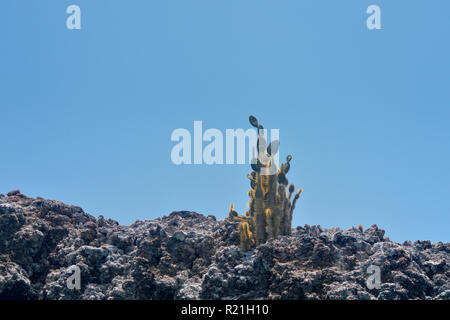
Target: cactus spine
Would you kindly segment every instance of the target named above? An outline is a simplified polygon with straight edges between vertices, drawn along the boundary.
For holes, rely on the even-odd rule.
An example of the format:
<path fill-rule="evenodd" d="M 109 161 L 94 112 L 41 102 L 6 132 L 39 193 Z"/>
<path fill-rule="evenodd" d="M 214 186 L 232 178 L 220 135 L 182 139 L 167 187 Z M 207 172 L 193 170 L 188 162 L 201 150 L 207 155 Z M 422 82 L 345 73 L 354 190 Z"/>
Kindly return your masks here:
<path fill-rule="evenodd" d="M 251 189 L 248 194 L 250 199 L 245 217 L 240 215 L 234 210 L 232 203 L 230 208 L 229 219 L 240 222 L 238 227 L 240 235 L 240 244 L 241 250 L 246 251 L 250 250 L 254 246 L 265 242 L 269 239 L 275 238 L 279 235 L 289 235 L 291 231 L 292 216 L 296 203 L 303 189 L 299 189 L 291 203 L 291 199 L 296 187 L 291 184 L 288 189 L 288 181 L 286 175 L 290 168 L 291 155 L 287 155 L 286 162 L 281 165 L 279 169 L 275 167 L 273 156 L 278 152 L 279 141 L 273 141 L 266 149 L 266 141 L 262 133 L 263 126 L 259 124 L 257 120 L 253 115 L 249 117 L 250 124 L 258 130 L 258 138 L 257 143 L 258 159 L 253 159 L 251 166 L 253 170 L 247 177 L 249 177 Z M 287 187 L 289 193 L 287 196 Z"/>

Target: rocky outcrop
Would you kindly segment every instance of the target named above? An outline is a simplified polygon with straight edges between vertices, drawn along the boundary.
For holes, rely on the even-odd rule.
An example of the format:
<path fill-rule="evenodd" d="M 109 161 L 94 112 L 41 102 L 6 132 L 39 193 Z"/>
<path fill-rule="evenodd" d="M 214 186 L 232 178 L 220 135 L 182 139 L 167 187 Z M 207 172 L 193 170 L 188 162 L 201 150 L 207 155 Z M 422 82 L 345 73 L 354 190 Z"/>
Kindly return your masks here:
<path fill-rule="evenodd" d="M 355 228 L 344 230 L 323 228 L 315 226 L 296 227 L 290 236 L 281 236 L 245 253 L 240 250 L 237 223 L 226 220 L 217 221 L 214 216 L 205 216 L 189 211 L 174 212 L 160 219 L 134 222 L 131 226 L 121 226 L 115 221 L 100 216 L 96 218 L 86 213 L 79 207 L 67 205 L 58 201 L 28 198 L 16 190 L 5 196 L 0 194 L 0 299 L 450 299 L 450 244 L 440 242 L 432 244 L 428 241 L 396 243 L 384 237 L 384 231 L 374 225 L 363 232 Z M 369 266 L 379 267 L 381 280 L 379 286 L 368 288 L 367 283 Z M 77 266 L 80 271 L 81 289 L 68 289 L 67 280 L 74 274 L 70 266 Z"/>

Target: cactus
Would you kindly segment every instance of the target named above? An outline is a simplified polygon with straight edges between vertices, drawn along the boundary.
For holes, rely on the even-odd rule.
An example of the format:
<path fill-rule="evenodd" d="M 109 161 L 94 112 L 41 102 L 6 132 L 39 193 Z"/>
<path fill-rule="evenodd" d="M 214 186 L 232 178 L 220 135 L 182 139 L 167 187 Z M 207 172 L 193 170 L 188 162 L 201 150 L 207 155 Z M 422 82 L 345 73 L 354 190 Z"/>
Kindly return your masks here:
<path fill-rule="evenodd" d="M 249 251 L 254 244 L 254 241 L 252 232 L 250 231 L 250 227 L 248 223 L 249 222 L 242 222 L 239 224 L 240 242 L 240 246 L 242 251 Z"/>
<path fill-rule="evenodd" d="M 294 184 L 288 185 L 288 180 L 286 175 L 290 169 L 291 154 L 286 157 L 286 162 L 281 165 L 279 169 L 275 167 L 273 156 L 278 152 L 279 142 L 274 140 L 266 148 L 266 141 L 262 133 L 263 126 L 257 120 L 254 116 L 249 116 L 249 123 L 258 130 L 257 149 L 258 155 L 262 155 L 257 159 L 253 159 L 251 163 L 252 172 L 246 176 L 250 181 L 249 201 L 248 208 L 245 216 L 239 215 L 234 209 L 233 203 L 231 204 L 228 219 L 240 222 L 238 226 L 240 237 L 240 246 L 242 251 L 248 251 L 256 245 L 263 243 L 280 235 L 289 235 L 291 231 L 292 216 L 296 203 L 303 189 L 299 188 L 291 203 L 291 198 L 295 191 Z"/>

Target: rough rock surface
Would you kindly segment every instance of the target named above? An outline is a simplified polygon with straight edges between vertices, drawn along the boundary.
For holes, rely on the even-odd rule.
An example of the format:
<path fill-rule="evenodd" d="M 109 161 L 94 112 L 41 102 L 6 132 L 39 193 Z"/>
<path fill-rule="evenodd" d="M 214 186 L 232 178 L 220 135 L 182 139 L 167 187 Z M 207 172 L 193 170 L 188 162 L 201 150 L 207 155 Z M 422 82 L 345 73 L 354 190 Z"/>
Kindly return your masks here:
<path fill-rule="evenodd" d="M 236 223 L 226 220 L 216 221 L 214 216 L 205 216 L 189 211 L 174 212 L 166 217 L 145 221 L 137 221 L 129 226 L 121 226 L 115 221 L 100 216 L 96 219 L 78 207 L 67 205 L 58 201 L 28 198 L 16 190 L 5 196 L 0 194 L 0 299 L 450 299 L 450 244 L 440 242 L 432 244 L 428 241 L 396 243 L 384 237 L 384 232 L 374 225 L 363 232 L 355 228 L 346 230 L 326 229 L 316 226 L 297 227 L 290 236 L 282 236 L 245 253 L 239 249 Z M 380 266 L 382 283 L 379 288 L 368 289 L 366 282 L 369 277 L 367 270 L 370 265 Z M 80 268 L 81 289 L 68 289 L 67 280 L 73 273 L 67 269 L 75 264 Z"/>

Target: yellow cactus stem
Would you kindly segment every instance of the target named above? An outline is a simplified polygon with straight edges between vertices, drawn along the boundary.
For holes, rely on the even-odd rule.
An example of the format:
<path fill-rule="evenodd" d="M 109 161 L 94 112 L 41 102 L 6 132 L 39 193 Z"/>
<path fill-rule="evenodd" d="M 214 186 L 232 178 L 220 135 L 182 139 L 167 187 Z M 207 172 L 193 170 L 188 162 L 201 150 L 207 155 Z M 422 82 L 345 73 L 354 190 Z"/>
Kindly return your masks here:
<path fill-rule="evenodd" d="M 268 146 L 262 131 L 263 127 L 254 116 L 249 116 L 250 123 L 257 131 L 258 136 L 256 145 L 256 149 L 258 153 L 258 158 L 252 159 L 251 164 L 252 172 L 246 176 L 250 181 L 250 186 L 248 208 L 244 217 L 240 215 L 234 210 L 233 204 L 231 204 L 228 218 L 234 221 L 239 222 L 240 242 L 241 250 L 248 251 L 254 246 L 265 242 L 269 239 L 275 238 L 279 235 L 289 235 L 291 231 L 292 216 L 296 203 L 303 189 L 299 189 L 291 203 L 291 199 L 294 194 L 295 188 L 293 184 L 289 185 L 286 174 L 290 171 L 292 156 L 288 155 L 285 162 L 278 169 L 275 163 L 274 158 L 279 149 L 279 141 L 277 140 L 271 142 Z"/>
<path fill-rule="evenodd" d="M 265 242 L 266 236 L 265 228 L 266 224 L 265 214 L 264 210 L 263 201 L 257 199 L 256 201 L 254 217 L 254 223 L 255 227 L 254 231 L 255 235 L 255 243 L 259 244 Z"/>
<path fill-rule="evenodd" d="M 273 224 L 273 217 L 272 212 L 270 208 L 267 208 L 266 211 L 265 216 L 266 214 L 266 233 L 270 235 L 273 234 L 274 225 Z"/>
<path fill-rule="evenodd" d="M 233 218 L 238 216 L 238 214 L 234 209 L 234 204 L 232 203 L 231 202 L 229 214 L 229 218 Z"/>
<path fill-rule="evenodd" d="M 293 201 L 291 208 L 291 215 L 292 213 L 295 208 L 296 203 L 299 198 L 301 193 L 302 193 L 303 189 L 301 187 L 296 194 Z"/>
<path fill-rule="evenodd" d="M 281 227 L 281 223 L 282 219 L 280 207 L 279 206 L 275 206 L 273 210 L 272 224 L 273 226 L 272 228 L 272 232 L 268 234 L 268 238 L 275 238 L 282 233 L 280 229 Z"/>
<path fill-rule="evenodd" d="M 250 250 L 253 246 L 254 244 L 253 235 L 251 231 L 250 232 L 250 227 L 248 223 L 246 222 L 242 222 L 239 224 L 240 242 L 240 247 L 242 251 L 246 251 Z"/>
<path fill-rule="evenodd" d="M 248 221 L 248 219 L 247 217 L 238 215 L 238 214 L 234 209 L 234 205 L 232 202 L 230 206 L 230 211 L 228 217 L 230 219 L 235 221 L 239 221 L 244 222 Z"/>
<path fill-rule="evenodd" d="M 288 195 L 289 202 L 291 198 L 293 193 L 294 193 L 295 189 L 295 187 L 292 183 L 289 187 L 289 197 Z"/>

